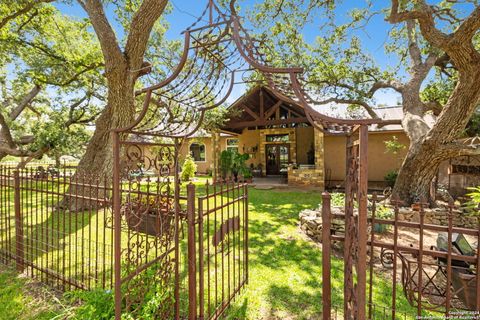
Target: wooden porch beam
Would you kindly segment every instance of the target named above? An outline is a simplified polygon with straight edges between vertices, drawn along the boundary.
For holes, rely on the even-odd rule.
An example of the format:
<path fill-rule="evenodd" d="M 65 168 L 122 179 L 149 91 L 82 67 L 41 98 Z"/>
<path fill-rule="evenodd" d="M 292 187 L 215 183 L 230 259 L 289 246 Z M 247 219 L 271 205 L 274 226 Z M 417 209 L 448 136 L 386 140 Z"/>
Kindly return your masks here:
<path fill-rule="evenodd" d="M 264 114 L 264 97 L 263 90 L 260 90 L 259 97 L 260 95 L 260 117 L 263 121 L 264 117 L 265 119 Z"/>
<path fill-rule="evenodd" d="M 229 123 L 225 125 L 225 128 L 231 128 L 231 129 L 247 127 L 265 126 L 274 125 L 286 124 L 299 123 L 308 123 L 308 120 L 305 116 L 301 118 L 280 119 L 270 120 L 264 120 L 237 122 L 233 123 Z"/>
<path fill-rule="evenodd" d="M 266 113 L 264 118 L 266 119 L 270 118 L 281 105 L 283 102 L 284 101 L 279 101 Z"/>
<path fill-rule="evenodd" d="M 259 115 L 258 115 L 251 109 L 250 108 L 250 107 L 245 104 L 242 104 L 242 105 L 244 109 L 244 111 L 245 111 L 256 120 L 259 120 L 260 119 Z"/>

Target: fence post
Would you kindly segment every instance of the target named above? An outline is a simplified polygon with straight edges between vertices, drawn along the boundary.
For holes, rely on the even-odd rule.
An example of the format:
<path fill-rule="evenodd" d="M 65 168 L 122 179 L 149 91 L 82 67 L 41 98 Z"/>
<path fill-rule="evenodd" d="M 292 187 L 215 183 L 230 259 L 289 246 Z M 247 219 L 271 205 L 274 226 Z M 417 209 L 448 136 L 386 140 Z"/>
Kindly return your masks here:
<path fill-rule="evenodd" d="M 188 235 L 188 276 L 189 286 L 188 292 L 189 298 L 189 320 L 195 320 L 196 318 L 197 305 L 196 278 L 196 254 L 195 231 L 195 185 L 189 184 L 187 187 L 187 213 Z"/>
<path fill-rule="evenodd" d="M 204 288 L 204 242 L 204 231 L 203 216 L 204 212 L 203 207 L 203 199 L 199 198 L 198 201 L 198 238 L 199 246 L 198 244 L 199 254 L 198 253 L 199 261 L 199 319 L 204 320 L 204 307 L 205 303 Z M 205 189 L 208 190 L 208 187 Z M 208 196 L 207 199 L 208 202 Z"/>
<path fill-rule="evenodd" d="M 14 170 L 14 201 L 15 221 L 16 243 L 16 268 L 18 272 L 23 272 L 24 268 L 24 245 L 23 240 L 24 242 L 23 227 L 23 219 L 21 210 L 20 195 L 21 192 L 20 187 L 20 175 L 18 170 Z"/>
<path fill-rule="evenodd" d="M 120 140 L 119 133 L 115 131 L 112 132 L 113 148 L 113 159 L 114 163 L 112 184 L 113 216 L 113 233 L 114 269 L 114 292 L 115 314 L 115 320 L 120 320 L 122 312 L 122 299 L 123 297 L 121 287 L 122 289 L 121 270 L 121 243 L 122 239 L 121 234 L 121 181 L 119 163 L 120 165 Z"/>
<path fill-rule="evenodd" d="M 323 320 L 331 320 L 331 270 L 330 243 L 331 221 L 331 196 L 327 191 L 322 194 L 322 304 Z"/>

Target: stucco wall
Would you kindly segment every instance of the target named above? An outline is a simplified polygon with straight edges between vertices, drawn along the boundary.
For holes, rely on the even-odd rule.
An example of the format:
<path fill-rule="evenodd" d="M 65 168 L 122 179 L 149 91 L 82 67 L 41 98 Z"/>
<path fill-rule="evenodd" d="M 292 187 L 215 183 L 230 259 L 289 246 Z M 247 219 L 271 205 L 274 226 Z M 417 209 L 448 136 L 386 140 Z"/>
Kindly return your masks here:
<path fill-rule="evenodd" d="M 259 144 L 260 134 L 259 130 L 252 130 L 244 129 L 242 133 L 239 137 L 239 153 L 249 153 L 250 158 L 247 162 L 247 165 L 253 164 L 255 167 L 261 162 L 259 156 L 260 156 L 259 151 Z M 256 151 L 254 152 L 255 147 Z"/>
<path fill-rule="evenodd" d="M 400 167 L 409 145 L 409 140 L 403 132 L 369 132 L 368 157 L 368 173 L 369 181 L 374 182 L 384 181 L 384 177 L 389 171 L 398 169 Z M 345 146 L 346 142 L 345 137 L 337 136 L 331 136 L 325 135 L 324 139 L 325 147 L 325 163 L 326 179 L 332 181 L 343 181 L 345 178 Z M 396 154 L 390 152 L 386 152 L 385 141 L 389 141 L 393 139 L 393 135 L 397 137 L 399 142 L 407 147 Z"/>
<path fill-rule="evenodd" d="M 296 137 L 297 155 L 297 164 L 308 164 L 308 158 L 307 154 L 311 148 L 314 142 L 314 135 L 313 131 L 314 131 L 313 127 L 300 127 L 296 129 L 296 133 L 297 139 Z"/>
<path fill-rule="evenodd" d="M 187 139 L 183 144 L 180 149 L 179 153 L 180 157 L 180 166 L 182 166 L 186 156 L 189 152 L 190 145 L 194 143 L 204 144 L 206 149 L 205 150 L 205 161 L 196 161 L 197 167 L 197 172 L 203 174 L 207 173 L 209 170 L 213 169 L 213 148 L 212 139 L 208 137 L 204 138 L 197 138 Z"/>

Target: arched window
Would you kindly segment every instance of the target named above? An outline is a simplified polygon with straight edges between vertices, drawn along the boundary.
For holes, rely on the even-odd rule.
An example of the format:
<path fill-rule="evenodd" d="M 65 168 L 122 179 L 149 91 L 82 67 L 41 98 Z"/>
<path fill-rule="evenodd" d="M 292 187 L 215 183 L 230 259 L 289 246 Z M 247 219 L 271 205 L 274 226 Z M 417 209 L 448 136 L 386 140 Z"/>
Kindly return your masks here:
<path fill-rule="evenodd" d="M 194 143 L 193 142 L 190 146 L 190 153 L 195 162 L 202 162 L 206 161 L 206 153 L 205 151 L 206 149 L 204 144 Z"/>

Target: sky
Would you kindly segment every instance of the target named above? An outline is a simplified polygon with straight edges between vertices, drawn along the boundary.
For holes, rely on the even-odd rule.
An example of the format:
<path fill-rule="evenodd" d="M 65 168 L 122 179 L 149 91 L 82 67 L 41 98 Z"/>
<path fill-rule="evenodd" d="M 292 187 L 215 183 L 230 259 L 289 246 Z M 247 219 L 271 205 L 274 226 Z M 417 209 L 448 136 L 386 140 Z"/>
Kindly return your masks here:
<path fill-rule="evenodd" d="M 363 46 L 382 68 L 386 68 L 393 63 L 390 56 L 386 55 L 384 51 L 384 44 L 387 40 L 387 30 L 392 27 L 386 22 L 383 14 L 373 16 L 369 21 L 365 28 L 357 31 L 356 35 L 360 37 Z M 195 21 L 201 14 L 207 3 L 207 0 L 170 0 L 173 6 L 173 10 L 166 18 L 170 25 L 170 28 L 167 33 L 167 38 L 172 39 L 183 39 L 181 32 Z M 376 104 L 380 105 L 396 105 L 399 100 L 399 95 L 395 92 L 391 90 L 381 90 L 374 96 Z M 317 36 L 322 36 L 319 32 L 319 27 L 323 22 L 320 16 L 302 30 L 303 37 L 309 42 L 313 42 Z M 76 17 L 85 18 L 86 14 L 75 0 L 70 4 L 64 4 L 56 3 L 57 8 L 66 14 Z M 348 12 L 359 4 L 363 4 L 363 1 L 353 0 L 346 0 L 336 9 L 338 22 L 346 21 Z M 107 17 L 120 38 L 124 37 L 121 26 L 115 21 L 115 14 L 112 6 L 106 8 Z M 243 9 L 250 8 L 262 0 L 245 0 L 239 1 Z M 375 1 L 373 10 L 378 11 L 383 8 L 378 5 L 384 1 Z M 232 99 L 236 99 L 241 93 L 233 94 Z"/>

